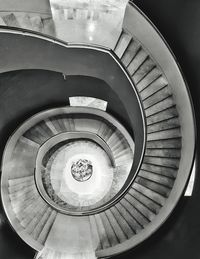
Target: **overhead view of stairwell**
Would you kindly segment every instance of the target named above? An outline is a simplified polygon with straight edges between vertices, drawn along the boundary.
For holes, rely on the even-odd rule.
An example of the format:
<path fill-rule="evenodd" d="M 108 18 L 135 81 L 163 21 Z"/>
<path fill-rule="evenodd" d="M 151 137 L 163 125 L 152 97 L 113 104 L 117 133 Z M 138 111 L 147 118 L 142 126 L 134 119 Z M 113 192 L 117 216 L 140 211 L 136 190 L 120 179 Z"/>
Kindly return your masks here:
<path fill-rule="evenodd" d="M 20 239 L 28 245 L 34 252 L 35 259 L 62 259 L 75 258 L 79 259 L 110 258 L 132 249 L 148 238 L 163 225 L 176 206 L 186 187 L 193 165 L 195 153 L 195 124 L 191 100 L 185 82 L 173 56 L 164 41 L 154 27 L 132 3 L 124 0 L 84 1 L 51 1 L 41 1 L 41 9 L 36 8 L 34 4 L 19 5 L 13 1 L 0 5 L 0 54 L 2 60 L 0 64 L 0 135 L 4 136 L 0 141 L 2 155 L 1 170 L 1 192 L 2 204 L 7 220 Z M 115 23 L 111 18 L 117 15 Z"/>

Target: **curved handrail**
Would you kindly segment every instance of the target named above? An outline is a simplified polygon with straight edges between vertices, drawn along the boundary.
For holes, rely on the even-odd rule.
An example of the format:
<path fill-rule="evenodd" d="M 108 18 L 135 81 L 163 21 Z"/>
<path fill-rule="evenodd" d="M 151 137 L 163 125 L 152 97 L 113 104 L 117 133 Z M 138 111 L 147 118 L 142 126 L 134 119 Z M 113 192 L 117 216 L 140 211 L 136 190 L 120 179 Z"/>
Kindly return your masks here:
<path fill-rule="evenodd" d="M 42 160 L 47 152 L 53 147 L 58 144 L 64 142 L 72 140 L 85 139 L 91 140 L 100 145 L 107 154 L 114 169 L 116 166 L 114 158 L 110 149 L 106 142 L 97 135 L 92 133 L 84 132 L 66 132 L 56 135 L 47 141 L 41 146 L 39 150 L 36 158 L 35 179 L 37 188 L 39 192 L 45 201 L 52 207 L 58 211 L 64 214 L 76 216 L 94 214 L 93 210 L 90 210 L 82 212 L 74 212 L 70 210 L 63 209 L 50 199 L 45 190 L 42 181 L 41 172 L 42 164 Z"/>
<path fill-rule="evenodd" d="M 104 120 L 113 127 L 114 126 L 123 136 L 127 142 L 134 155 L 135 151 L 135 144 L 132 138 L 125 128 L 121 123 L 108 113 L 98 109 L 85 107 L 75 107 L 65 106 L 67 107 L 62 107 L 51 109 L 46 110 L 39 113 L 31 117 L 20 126 L 9 139 L 6 146 L 3 158 L 3 170 L 4 170 L 5 165 L 9 163 L 9 160 L 12 155 L 12 151 L 16 144 L 19 138 L 27 131 L 32 127 L 41 121 L 45 120 L 52 117 L 60 115 L 68 115 L 72 116 L 76 114 L 83 115 L 91 115 Z M 98 208 L 88 211 L 81 213 L 77 213 L 67 212 L 64 209 L 62 212 L 66 214 L 75 215 L 79 216 L 84 215 L 95 214 L 104 210 L 114 205 L 122 194 L 128 190 L 130 183 L 126 181 L 122 189 L 119 194 L 115 195 L 112 199 L 105 204 Z M 73 133 L 71 132 L 58 134 L 45 142 L 39 149 L 38 155 L 42 154 L 44 150 L 50 146 L 54 143 L 61 141 L 61 139 L 68 137 L 77 138 L 77 135 L 82 132 Z M 115 165 L 113 156 L 111 154 L 112 152 L 109 147 L 102 138 L 97 135 L 89 133 L 84 132 L 84 136 L 86 136 L 91 139 L 92 139 L 103 147 L 103 149 L 110 153 L 110 158 L 114 165 Z M 35 177 L 39 192 L 41 193 L 42 185 L 38 177 L 38 169 L 35 172 L 36 179 Z M 52 205 L 50 201 L 45 195 L 45 199 L 51 207 Z M 131 178 L 136 178 L 136 173 L 131 176 Z M 2 179 L 2 184 L 6 180 Z M 61 211 L 59 207 L 53 206 L 55 207 Z M 42 194 L 45 193 L 43 189 Z M 4 178 L 6 177 L 4 173 Z"/>

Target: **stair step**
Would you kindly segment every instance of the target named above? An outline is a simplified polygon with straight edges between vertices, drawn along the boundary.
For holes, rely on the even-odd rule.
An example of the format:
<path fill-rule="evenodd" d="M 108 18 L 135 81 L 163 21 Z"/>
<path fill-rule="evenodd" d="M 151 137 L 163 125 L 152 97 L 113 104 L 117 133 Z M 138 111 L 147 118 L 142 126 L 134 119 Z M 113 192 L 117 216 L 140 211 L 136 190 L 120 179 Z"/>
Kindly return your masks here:
<path fill-rule="evenodd" d="M 9 195 L 10 200 L 14 202 L 17 201 L 23 200 L 27 198 L 27 197 L 31 197 L 29 196 L 36 191 L 36 187 L 35 185 L 31 185 L 31 187 L 27 190 L 26 188 L 22 193 L 18 193 L 10 194 Z"/>
<path fill-rule="evenodd" d="M 57 135 L 58 133 L 57 129 L 56 128 L 52 122 L 52 121 L 48 119 L 47 118 L 44 122 L 51 132 L 52 135 Z"/>
<path fill-rule="evenodd" d="M 169 149 L 171 148 L 166 149 L 162 148 L 163 149 L 149 149 L 147 148 L 145 152 L 146 157 L 147 156 L 158 157 L 175 158 L 180 158 L 181 156 L 181 149 Z"/>
<path fill-rule="evenodd" d="M 75 131 L 75 124 L 73 119 L 71 118 L 65 118 L 64 117 L 63 122 L 65 126 L 65 130 L 67 131 L 71 131 L 71 132 Z"/>
<path fill-rule="evenodd" d="M 154 94 L 158 92 L 160 90 L 166 87 L 168 84 L 167 80 L 162 76 L 160 76 L 145 88 L 141 91 L 140 90 L 140 95 L 143 101 L 150 97 Z M 160 96 L 161 98 L 161 95 Z"/>
<path fill-rule="evenodd" d="M 57 118 L 56 116 L 57 124 L 58 124 L 61 131 L 61 132 L 65 132 L 66 130 L 66 128 L 64 122 L 65 118 L 62 116 L 58 116 Z"/>
<path fill-rule="evenodd" d="M 153 213 L 156 214 L 160 211 L 161 207 L 162 206 L 153 200 L 149 198 L 151 197 L 145 195 L 145 194 L 141 192 L 138 190 L 134 189 L 134 185 L 133 188 L 129 189 L 131 190 L 131 195 L 141 203 Z"/>
<path fill-rule="evenodd" d="M 117 153 L 113 154 L 114 155 L 114 159 L 117 161 L 119 159 L 123 157 L 125 161 L 130 159 L 133 158 L 133 153 L 129 147 Z"/>
<path fill-rule="evenodd" d="M 179 165 L 179 159 L 173 158 L 168 158 L 152 157 L 144 156 L 144 163 L 156 165 L 159 165 L 165 167 L 178 169 Z"/>
<path fill-rule="evenodd" d="M 20 197 L 20 199 L 16 197 L 13 198 L 13 197 L 9 195 L 9 197 L 13 206 L 15 207 L 15 205 L 17 206 L 24 202 L 28 199 L 32 198 L 37 193 L 36 186 L 35 188 L 31 188 L 33 189 L 28 192 L 24 194 Z"/>
<path fill-rule="evenodd" d="M 9 194 L 10 199 L 13 200 L 17 200 L 28 194 L 26 193 L 32 192 L 35 187 L 34 183 L 31 184 L 33 185 L 25 186 L 25 185 L 20 188 L 21 187 L 17 186 L 18 188 L 18 190 L 14 192 L 10 193 Z"/>
<path fill-rule="evenodd" d="M 95 214 L 94 217 L 95 217 L 95 221 L 97 226 L 98 233 L 100 238 L 101 244 L 103 249 L 109 248 L 111 245 L 110 241 L 109 241 L 107 233 L 106 228 L 105 228 L 101 218 L 99 214 Z"/>
<path fill-rule="evenodd" d="M 63 131 L 63 126 L 61 125 L 60 124 L 58 120 L 58 116 L 56 116 L 54 117 L 49 119 L 50 121 L 53 125 L 57 132 L 57 134 L 60 133 L 64 132 Z"/>
<path fill-rule="evenodd" d="M 33 182 L 26 184 L 28 183 L 17 184 L 19 185 L 10 186 L 8 187 L 9 191 L 9 194 L 17 194 L 19 191 L 19 193 L 24 190 L 28 188 L 29 188 L 35 184 L 34 181 Z"/>
<path fill-rule="evenodd" d="M 126 194 L 126 195 L 122 201 L 122 202 L 129 212 L 132 213 L 132 214 L 137 221 L 143 228 L 149 223 L 149 219 L 144 216 L 141 211 L 138 210 L 135 206 L 134 200 L 132 196 L 130 194 Z"/>
<path fill-rule="evenodd" d="M 172 188 L 174 184 L 174 180 L 165 176 L 160 175 L 146 171 L 142 170 L 141 169 L 138 175 L 144 178 L 155 182 L 159 184 L 161 184 L 169 188 Z"/>
<path fill-rule="evenodd" d="M 77 118 L 79 119 L 74 119 L 75 129 L 75 131 L 80 131 L 84 132 L 83 131 L 92 133 L 97 134 L 101 125 L 101 122 L 99 120 L 84 118 Z"/>
<path fill-rule="evenodd" d="M 121 227 L 119 223 L 114 216 L 112 212 L 112 210 L 106 210 L 105 213 L 111 225 L 113 230 L 114 230 L 116 236 L 119 243 L 121 243 L 127 240 L 125 233 L 124 233 L 122 228 Z"/>
<path fill-rule="evenodd" d="M 35 142 L 41 146 L 49 137 L 50 139 L 50 135 L 48 138 L 45 132 L 44 134 L 44 131 L 40 125 L 35 125 L 34 127 L 30 129 L 23 135 L 24 137 L 29 139 L 33 141 L 34 142 Z"/>
<path fill-rule="evenodd" d="M 27 207 L 28 205 L 29 207 L 29 204 L 34 202 L 34 200 L 39 198 L 40 197 L 37 192 L 33 192 L 35 193 L 31 193 L 28 198 L 27 196 L 25 200 L 20 200 L 22 199 L 12 202 L 11 200 L 11 204 L 12 208 L 16 215 L 21 211 Z"/>
<path fill-rule="evenodd" d="M 132 165 L 133 161 L 133 155 L 132 157 L 129 153 L 129 155 L 124 155 L 116 159 L 115 160 L 116 167 L 120 168 L 120 167 L 124 165 L 127 166 Z"/>
<path fill-rule="evenodd" d="M 10 175 L 12 172 L 12 177 L 17 178 L 28 176 L 30 176 L 34 175 L 35 170 L 34 163 L 34 153 L 32 158 L 29 156 L 28 151 L 25 157 L 24 155 L 24 159 L 21 157 L 18 157 L 17 162 L 18 160 L 18 164 L 15 159 L 11 160 L 11 165 L 8 172 Z M 18 154 L 20 155 L 22 156 L 22 154 Z M 12 167 L 13 165 L 13 169 Z"/>
<path fill-rule="evenodd" d="M 178 117 L 173 117 L 175 118 L 171 118 L 167 120 L 154 124 L 150 125 L 147 126 L 147 133 L 151 133 L 164 130 L 176 128 L 180 127 L 180 123 Z"/>
<path fill-rule="evenodd" d="M 181 138 L 181 132 L 180 127 L 178 127 L 176 128 L 170 129 L 158 131 L 159 132 L 148 133 L 147 136 L 147 141 L 163 140 L 168 139 L 166 140 L 170 139 L 174 139 Z"/>
<path fill-rule="evenodd" d="M 35 212 L 34 210 L 33 216 L 31 220 L 26 227 L 26 233 L 30 234 L 31 236 L 31 234 L 34 230 L 37 225 L 40 221 L 42 217 L 42 216 L 45 212 L 47 210 L 47 206 L 42 207 L 41 205 L 39 206 L 37 206 Z"/>
<path fill-rule="evenodd" d="M 127 161 L 129 162 L 126 161 L 122 164 L 119 166 L 118 165 L 115 169 L 115 172 L 113 173 L 118 174 L 114 177 L 119 177 L 119 180 L 122 176 L 127 175 L 127 171 L 128 173 L 128 175 L 132 166 L 133 161 L 131 160 Z"/>
<path fill-rule="evenodd" d="M 141 47 L 134 57 L 131 62 L 128 66 L 127 69 L 129 72 L 132 77 L 135 73 L 145 61 L 148 57 L 147 53 L 146 55 L 146 50 L 145 52 Z"/>
<path fill-rule="evenodd" d="M 125 149 L 129 146 L 125 138 L 122 138 L 124 137 L 119 135 L 119 137 L 120 141 L 116 141 L 115 143 L 109 144 L 110 147 L 113 154 L 113 155 L 118 153 Z"/>
<path fill-rule="evenodd" d="M 121 59 L 121 60 L 124 65 L 125 66 L 127 67 L 131 62 L 134 58 L 139 50 L 141 46 L 140 45 L 138 42 L 132 39 L 130 43 L 124 53 Z"/>
<path fill-rule="evenodd" d="M 41 231 L 45 225 L 45 224 L 47 221 L 52 211 L 53 210 L 49 207 L 48 206 L 45 212 L 46 213 L 43 213 L 42 217 L 38 223 L 35 227 L 31 234 L 34 239 L 37 240 Z"/>
<path fill-rule="evenodd" d="M 157 183 L 152 181 L 153 180 L 147 180 L 149 179 L 138 176 L 135 181 L 137 183 L 145 187 L 146 187 L 151 190 L 167 198 L 168 197 L 171 190 L 171 188 L 163 186 L 163 185 Z"/>
<path fill-rule="evenodd" d="M 54 136 L 54 135 L 50 129 L 46 124 L 45 121 L 44 121 L 40 122 L 40 123 L 36 125 L 40 130 L 40 131 L 44 137 L 48 140 L 50 138 Z"/>
<path fill-rule="evenodd" d="M 154 93 L 146 98 L 146 99 L 143 100 L 143 105 L 145 110 L 146 109 L 156 104 L 157 103 L 158 103 L 170 96 L 172 94 L 171 92 L 171 88 L 170 90 L 169 86 L 165 86 L 165 87 L 159 90 L 155 93 Z"/>
<path fill-rule="evenodd" d="M 142 197 L 138 197 L 140 194 L 132 188 L 130 188 L 128 193 L 131 197 L 132 201 L 134 205 L 137 209 L 139 211 L 150 221 L 152 221 L 154 218 L 156 214 L 156 210 L 157 212 L 158 210 L 157 204 L 153 203 L 149 199 L 142 195 L 140 196 Z M 151 205 L 152 203 L 152 207 Z"/>
<path fill-rule="evenodd" d="M 26 176 L 30 176 L 34 174 L 35 163 L 35 159 L 38 151 L 39 145 L 35 145 L 30 141 L 26 141 L 26 139 L 22 137 L 21 136 L 18 142 L 16 143 L 10 159 L 10 165 L 7 170 L 11 173 L 12 170 L 12 177 L 16 179 L 17 178 L 25 177 Z"/>
<path fill-rule="evenodd" d="M 110 209 L 113 215 L 116 219 L 117 223 L 121 226 L 120 227 L 122 230 L 124 234 L 127 239 L 131 238 L 135 233 L 131 228 L 128 223 L 127 224 L 126 217 L 125 219 L 121 213 L 120 215 L 120 212 L 117 207 L 111 207 L 111 209 Z"/>
<path fill-rule="evenodd" d="M 135 73 L 132 77 L 133 80 L 135 84 L 139 83 L 139 81 L 141 81 L 146 75 L 150 73 L 155 66 L 155 61 L 154 63 L 150 57 L 148 57 L 140 67 Z"/>
<path fill-rule="evenodd" d="M 119 241 L 113 229 L 113 228 L 110 223 L 106 214 L 104 213 L 106 212 L 102 212 L 101 214 L 100 212 L 100 216 L 105 229 L 106 229 L 106 232 L 108 236 L 109 242 L 111 246 L 115 246 L 115 245 L 119 244 Z"/>
<path fill-rule="evenodd" d="M 122 145 L 122 150 L 128 146 L 127 142 L 125 147 L 125 141 L 123 135 L 118 132 L 120 131 L 115 130 L 108 140 L 107 139 L 107 144 L 108 144 L 111 150 L 113 150 L 113 147 L 115 147 L 117 143 L 121 143 L 119 144 L 117 145 L 120 146 Z"/>
<path fill-rule="evenodd" d="M 102 122 L 100 125 L 99 129 L 97 133 L 106 143 L 110 137 L 111 137 L 115 130 L 115 129 L 110 128 L 109 126 Z"/>
<path fill-rule="evenodd" d="M 46 125 L 44 121 L 41 122 L 34 126 L 35 133 L 36 131 L 40 136 L 40 138 L 44 139 L 43 142 L 44 142 L 53 136 L 52 132 L 49 129 Z"/>
<path fill-rule="evenodd" d="M 131 169 L 132 165 L 132 161 L 128 161 L 130 162 L 124 161 L 126 162 L 122 162 L 120 166 L 115 167 L 114 174 L 114 180 L 113 185 L 111 197 L 112 195 L 112 197 L 117 194 L 118 190 L 121 189 L 126 181 Z"/>
<path fill-rule="evenodd" d="M 143 210 L 141 210 L 141 206 L 138 206 L 138 203 L 130 193 L 127 193 L 125 197 L 126 202 L 129 202 L 126 204 L 131 204 L 127 206 L 129 207 L 127 208 L 131 208 L 131 206 L 133 207 L 132 212 L 133 214 L 134 212 L 135 217 L 137 220 L 143 227 L 147 225 L 150 221 L 151 220 L 147 217 L 146 216 Z"/>
<path fill-rule="evenodd" d="M 176 178 L 177 174 L 177 170 L 173 168 L 163 167 L 158 165 L 154 165 L 148 164 L 143 163 L 141 169 L 146 171 L 161 175 L 174 179 Z"/>
<path fill-rule="evenodd" d="M 148 117 L 160 112 L 164 110 L 172 107 L 173 105 L 174 107 L 174 101 L 172 97 L 168 97 L 168 98 L 150 107 L 146 109 L 145 108 L 146 117 Z"/>
<path fill-rule="evenodd" d="M 54 126 L 54 127 L 58 133 L 65 132 L 70 132 L 75 131 L 75 124 L 74 119 L 70 118 L 67 118 L 63 116 L 56 116 L 52 118 L 50 119 L 52 120 L 50 120 Z"/>
<path fill-rule="evenodd" d="M 166 120 L 176 117 L 178 117 L 178 114 L 176 109 L 174 105 L 173 107 L 170 107 L 164 110 L 162 110 L 158 113 L 152 115 L 147 118 L 147 124 L 148 126 L 154 124 L 159 123 Z"/>
<path fill-rule="evenodd" d="M 33 183 L 34 179 L 34 176 L 24 176 L 26 177 L 22 177 L 14 179 L 9 179 L 8 182 L 10 187 L 13 186 L 19 185 L 24 183 L 31 184 L 29 183 Z"/>
<path fill-rule="evenodd" d="M 20 211 L 16 214 L 17 217 L 21 224 L 23 225 L 23 221 L 32 218 L 32 212 L 34 212 L 37 207 L 37 206 L 41 206 L 43 200 L 39 199 L 38 201 L 38 199 L 34 199 L 34 200 Z"/>
<path fill-rule="evenodd" d="M 161 74 L 160 68 L 159 70 L 156 66 L 155 68 L 150 71 L 150 72 L 146 74 L 144 78 L 142 78 L 142 80 L 137 83 L 136 86 L 139 92 L 141 92 L 147 88 L 152 84 L 158 80 L 159 80 L 160 77 L 162 77 L 162 72 Z"/>
<path fill-rule="evenodd" d="M 124 218 L 129 226 L 132 230 L 134 234 L 135 234 L 141 230 L 142 228 L 142 227 L 133 216 L 124 205 L 124 202 L 123 204 L 121 200 L 120 202 L 115 205 L 118 210 L 122 216 L 122 218 Z"/>
<path fill-rule="evenodd" d="M 40 244 L 44 244 L 48 236 L 50 230 L 56 218 L 57 214 L 57 212 L 53 210 L 50 215 L 40 234 L 39 235 L 39 236 L 37 240 Z"/>
<path fill-rule="evenodd" d="M 175 139 L 171 139 L 157 140 L 147 141 L 147 148 L 150 149 L 181 149 L 182 145 L 182 143 L 181 138 L 173 138 Z"/>
<path fill-rule="evenodd" d="M 41 198 L 37 200 L 37 202 L 34 201 L 31 205 L 32 206 L 28 206 L 28 210 L 27 208 L 25 208 L 24 213 L 24 218 L 21 214 L 20 216 L 20 211 L 17 215 L 17 216 L 19 220 L 23 217 L 23 218 L 20 222 L 21 225 L 25 228 L 27 233 L 31 233 L 31 229 L 36 225 L 37 221 L 40 216 L 40 213 L 43 212 L 44 208 L 46 207 Z"/>
<path fill-rule="evenodd" d="M 9 188 L 8 186 L 9 190 L 9 194 L 14 194 L 20 192 L 25 189 L 28 188 L 29 188 L 35 184 L 34 179 L 33 177 L 32 180 L 25 182 L 19 183 L 14 185 L 9 183 Z"/>
<path fill-rule="evenodd" d="M 115 45 L 114 51 L 119 58 L 121 58 L 130 42 L 132 38 L 132 36 L 131 36 L 127 33 L 124 31 L 123 31 L 120 36 L 116 46 Z"/>
<path fill-rule="evenodd" d="M 40 145 L 36 144 L 38 143 L 32 144 L 35 143 L 31 141 L 24 137 L 20 137 L 19 142 L 18 140 L 14 148 L 12 156 L 12 160 L 21 158 L 26 160 L 23 162 L 27 162 L 26 159 L 28 159 L 29 164 L 32 160 L 33 161 L 37 154 L 38 150 L 40 146 Z"/>
<path fill-rule="evenodd" d="M 31 221 L 29 223 L 26 228 L 26 231 L 29 235 L 33 230 L 34 228 L 37 224 L 38 218 L 37 217 L 33 217 Z"/>
<path fill-rule="evenodd" d="M 161 206 L 163 206 L 165 203 L 166 198 L 154 191 L 142 185 L 135 182 L 133 184 L 133 188 L 143 194 L 154 202 Z"/>
<path fill-rule="evenodd" d="M 130 187 L 128 194 L 126 195 L 130 195 L 130 196 L 132 200 L 132 202 L 137 210 L 141 212 L 149 222 L 153 220 L 155 216 L 155 212 L 151 212 L 153 211 L 148 207 L 144 204 L 146 203 L 141 202 L 141 199 L 137 199 L 137 195 L 135 195 L 135 191 L 131 188 Z"/>
<path fill-rule="evenodd" d="M 39 150 L 37 149 L 41 146 L 40 145 L 33 141 L 29 139 L 22 136 L 21 136 L 18 142 L 17 141 L 17 145 L 22 145 L 26 146 L 26 149 L 25 148 L 26 152 L 28 148 L 27 147 L 29 147 L 29 146 L 33 148 L 34 149 Z"/>

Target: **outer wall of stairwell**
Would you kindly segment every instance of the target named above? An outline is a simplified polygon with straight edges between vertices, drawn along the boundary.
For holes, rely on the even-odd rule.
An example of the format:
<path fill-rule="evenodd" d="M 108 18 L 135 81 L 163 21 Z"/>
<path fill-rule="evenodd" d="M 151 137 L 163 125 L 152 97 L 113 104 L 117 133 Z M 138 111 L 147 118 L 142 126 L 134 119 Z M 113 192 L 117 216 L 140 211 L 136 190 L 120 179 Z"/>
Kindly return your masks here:
<path fill-rule="evenodd" d="M 15 27 L 25 29 L 31 30 L 52 36 L 55 36 L 55 30 L 50 5 L 48 0 L 26 0 L 28 1 L 20 0 L 16 1 L 8 0 L 9 1 L 0 0 L 0 8 L 1 6 L 0 15 L 0 25 L 3 26 Z"/>

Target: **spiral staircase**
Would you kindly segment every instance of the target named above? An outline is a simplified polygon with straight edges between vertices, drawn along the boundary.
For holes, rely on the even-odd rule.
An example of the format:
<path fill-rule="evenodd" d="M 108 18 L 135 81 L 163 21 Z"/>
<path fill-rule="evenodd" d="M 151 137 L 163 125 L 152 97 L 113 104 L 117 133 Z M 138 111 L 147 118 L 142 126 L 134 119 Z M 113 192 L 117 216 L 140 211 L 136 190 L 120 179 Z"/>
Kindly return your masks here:
<path fill-rule="evenodd" d="M 2 160 L 1 193 L 4 210 L 11 225 L 24 242 L 37 251 L 36 258 L 48 259 L 83 258 L 104 258 L 111 257 L 131 249 L 152 235 L 166 220 L 174 209 L 184 190 L 190 175 L 195 153 L 195 126 L 191 101 L 186 85 L 174 58 L 162 38 L 140 11 L 131 2 L 122 10 L 123 22 L 121 27 L 107 27 L 113 32 L 106 41 L 94 36 L 99 32 L 92 29 L 86 38 L 79 34 L 79 42 L 73 42 L 74 36 L 69 34 L 59 34 L 60 22 L 53 16 L 42 16 L 38 13 L 34 14 L 10 12 L 1 13 L 0 46 L 0 53 L 2 60 L 0 67 L 2 79 L 14 72 L 14 78 L 28 72 L 48 71 L 49 75 L 61 78 L 66 90 L 62 91 L 56 80 L 50 85 L 45 85 L 45 96 L 41 99 L 42 85 L 29 91 L 22 88 L 20 94 L 27 96 L 23 107 L 16 107 L 15 115 L 22 118 L 10 135 L 4 148 Z M 80 15 L 71 17 L 60 18 L 65 27 L 78 26 L 80 17 L 90 23 L 88 16 Z M 8 95 L 11 101 L 16 99 L 15 85 L 10 85 L 11 90 Z M 68 78 L 72 78 L 80 87 L 71 87 Z M 114 11 L 104 13 L 102 17 L 113 15 Z M 52 102 L 54 93 L 58 97 L 56 104 Z M 81 84 L 81 80 L 86 80 L 86 86 Z M 91 85 L 90 78 L 96 81 Z M 99 23 L 100 29 L 102 25 L 100 19 Z M 62 5 L 57 9 L 62 10 Z M 65 105 L 62 98 L 66 99 Z"/>

